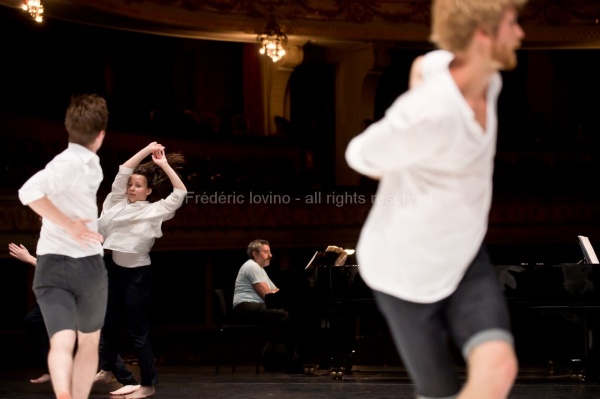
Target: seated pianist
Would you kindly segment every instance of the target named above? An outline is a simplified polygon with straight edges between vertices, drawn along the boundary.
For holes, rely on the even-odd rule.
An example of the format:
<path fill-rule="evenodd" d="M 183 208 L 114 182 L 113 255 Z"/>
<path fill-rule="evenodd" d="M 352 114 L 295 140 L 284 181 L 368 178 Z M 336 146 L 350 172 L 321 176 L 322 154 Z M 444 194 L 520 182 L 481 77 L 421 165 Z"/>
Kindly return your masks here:
<path fill-rule="evenodd" d="M 273 283 L 264 269 L 269 265 L 272 258 L 269 242 L 261 239 L 257 239 L 250 242 L 247 248 L 248 260 L 241 266 L 236 278 L 233 299 L 233 314 L 238 322 L 248 324 L 272 325 L 275 332 L 281 334 L 286 346 L 286 369 L 290 372 L 303 372 L 302 364 L 297 355 L 297 338 L 294 333 L 295 328 L 291 326 L 291 318 L 289 312 L 281 308 L 267 308 L 265 301 L 268 295 L 272 295 L 279 292 L 279 288 Z"/>
<path fill-rule="evenodd" d="M 289 314 L 286 310 L 278 308 L 267 308 L 265 302 L 266 294 L 273 294 L 279 292 L 279 288 L 273 283 L 264 269 L 265 267 L 269 266 L 272 256 L 269 244 L 266 240 L 257 239 L 250 242 L 247 248 L 247 253 L 249 258 L 241 267 L 236 278 L 233 299 L 233 312 L 237 320 L 244 323 L 255 324 L 284 323 L 288 323 L 290 318 Z"/>

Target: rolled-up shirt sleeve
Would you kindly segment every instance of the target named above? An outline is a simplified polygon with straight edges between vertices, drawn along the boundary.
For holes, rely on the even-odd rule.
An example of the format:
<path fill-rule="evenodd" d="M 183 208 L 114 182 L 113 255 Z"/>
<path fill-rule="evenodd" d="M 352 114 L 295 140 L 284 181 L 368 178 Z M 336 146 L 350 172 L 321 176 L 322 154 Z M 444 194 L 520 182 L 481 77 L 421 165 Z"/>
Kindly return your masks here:
<path fill-rule="evenodd" d="M 18 192 L 19 199 L 23 205 L 27 205 L 45 196 L 49 196 L 60 193 L 67 189 L 74 179 L 74 165 L 66 159 L 58 159 L 48 164 L 45 169 L 39 171 L 24 183 Z M 79 164 L 75 166 L 81 167 Z"/>
<path fill-rule="evenodd" d="M 111 191 L 105 200 L 103 204 L 103 211 L 108 210 L 118 203 L 122 201 L 126 198 L 127 186 L 129 178 L 132 174 L 134 169 L 130 168 L 120 165 L 119 170 L 112 184 Z"/>
<path fill-rule="evenodd" d="M 348 165 L 356 171 L 367 176 L 380 177 L 387 172 L 409 166 L 433 156 L 442 149 L 448 140 L 444 133 L 452 125 L 452 119 L 436 100 L 444 93 L 456 91 L 456 88 L 449 84 L 443 75 L 449 75 L 448 66 L 454 56 L 449 51 L 437 50 L 426 54 L 420 63 L 421 83 L 400 96 L 386 112 L 384 118 L 372 124 L 361 134 L 355 137 L 349 144 L 345 154 Z"/>
<path fill-rule="evenodd" d="M 347 147 L 345 155 L 348 165 L 357 172 L 369 176 L 380 176 L 391 171 L 407 167 L 430 157 L 442 148 L 444 141 L 443 133 L 444 129 L 439 129 L 438 125 L 451 122 L 435 111 L 427 108 L 418 97 L 414 102 L 408 97 L 401 97 L 396 102 L 386 113 L 385 117 L 369 126 L 365 131 L 352 139 Z"/>
<path fill-rule="evenodd" d="M 368 162 L 362 155 L 362 142 L 364 138 L 362 134 L 352 139 L 347 148 L 345 153 L 345 157 L 347 162 L 350 167 L 359 173 L 368 176 L 374 177 L 378 177 L 381 173 L 380 169 L 373 165 Z"/>
<path fill-rule="evenodd" d="M 164 220 L 170 220 L 174 215 L 176 210 L 181 207 L 187 195 L 187 191 L 175 188 L 174 188 L 171 194 L 166 198 L 159 201 L 160 207 L 167 216 L 166 216 Z"/>

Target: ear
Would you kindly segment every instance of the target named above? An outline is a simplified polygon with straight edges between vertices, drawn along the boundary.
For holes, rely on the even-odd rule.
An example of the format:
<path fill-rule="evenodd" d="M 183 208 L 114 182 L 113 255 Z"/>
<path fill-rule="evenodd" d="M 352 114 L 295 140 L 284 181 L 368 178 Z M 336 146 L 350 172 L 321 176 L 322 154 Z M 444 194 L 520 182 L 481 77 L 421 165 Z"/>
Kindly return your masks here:
<path fill-rule="evenodd" d="M 489 40 L 494 36 L 492 32 L 487 28 L 480 26 L 475 30 L 474 37 L 478 40 Z"/>
<path fill-rule="evenodd" d="M 94 140 L 90 148 L 97 152 L 102 145 L 103 141 L 105 137 L 105 131 L 103 130 L 99 132 L 97 136 Z"/>
<path fill-rule="evenodd" d="M 105 137 L 105 133 L 106 134 L 105 130 L 101 130 L 103 131 L 100 131 L 96 139 L 96 141 L 100 143 L 100 145 Z"/>
<path fill-rule="evenodd" d="M 410 72 L 409 75 L 409 88 L 411 88 L 415 86 L 422 81 L 422 73 L 421 66 L 423 58 L 423 56 L 422 55 L 415 58 L 411 66 Z"/>
<path fill-rule="evenodd" d="M 147 194 L 145 195 L 149 196 L 152 192 L 152 188 L 148 188 L 147 190 Z"/>
<path fill-rule="evenodd" d="M 487 29 L 483 27 L 480 27 L 476 29 L 472 39 L 472 44 L 474 44 L 474 48 L 485 53 L 490 51 L 493 41 L 494 37 L 492 33 Z"/>

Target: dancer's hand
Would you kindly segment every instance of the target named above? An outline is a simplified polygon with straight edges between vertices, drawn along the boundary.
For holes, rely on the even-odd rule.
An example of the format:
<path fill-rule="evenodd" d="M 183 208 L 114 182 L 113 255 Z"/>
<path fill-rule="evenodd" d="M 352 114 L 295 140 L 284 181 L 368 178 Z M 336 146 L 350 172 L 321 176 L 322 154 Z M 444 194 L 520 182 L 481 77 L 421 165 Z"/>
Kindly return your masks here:
<path fill-rule="evenodd" d="M 152 158 L 153 162 L 159 166 L 164 169 L 165 167 L 169 165 L 166 157 L 164 152 L 164 148 L 162 149 L 158 149 L 152 152 Z"/>
<path fill-rule="evenodd" d="M 164 151 L 165 147 L 162 145 L 156 142 L 152 142 L 148 144 L 145 149 L 148 155 L 153 154 L 155 154 L 153 153 L 160 150 Z"/>
<path fill-rule="evenodd" d="M 36 264 L 37 259 L 30 254 L 26 247 L 21 244 L 18 245 L 14 243 L 8 243 L 8 247 L 10 255 L 14 257 L 23 262 L 32 264 L 34 267 Z"/>
<path fill-rule="evenodd" d="M 68 234 L 73 238 L 86 247 L 90 244 L 101 243 L 103 242 L 103 236 L 99 233 L 88 228 L 87 225 L 91 221 L 87 219 L 73 219 L 69 225 L 66 229 Z"/>

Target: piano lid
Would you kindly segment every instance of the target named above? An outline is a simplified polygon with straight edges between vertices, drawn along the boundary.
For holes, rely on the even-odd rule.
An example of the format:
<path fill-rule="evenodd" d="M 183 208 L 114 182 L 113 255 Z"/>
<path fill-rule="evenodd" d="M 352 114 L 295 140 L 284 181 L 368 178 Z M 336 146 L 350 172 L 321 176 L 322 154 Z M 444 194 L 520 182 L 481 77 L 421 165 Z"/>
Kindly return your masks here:
<path fill-rule="evenodd" d="M 584 259 L 587 264 L 598 264 L 599 262 L 595 252 L 590 242 L 588 237 L 584 236 L 578 236 L 579 243 L 582 251 L 584 255 Z"/>

